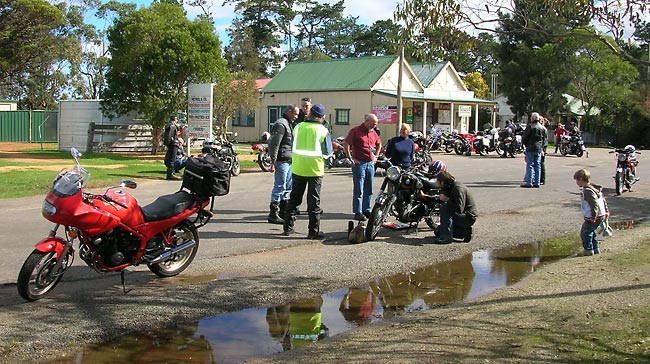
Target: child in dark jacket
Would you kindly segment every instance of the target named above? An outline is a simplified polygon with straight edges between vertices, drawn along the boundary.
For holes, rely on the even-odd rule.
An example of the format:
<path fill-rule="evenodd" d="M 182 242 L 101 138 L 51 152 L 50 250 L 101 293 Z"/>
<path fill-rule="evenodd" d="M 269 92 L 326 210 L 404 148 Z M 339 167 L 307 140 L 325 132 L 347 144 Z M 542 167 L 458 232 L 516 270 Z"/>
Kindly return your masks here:
<path fill-rule="evenodd" d="M 585 169 L 580 169 L 574 173 L 573 177 L 577 185 L 582 188 L 581 207 L 584 219 L 581 229 L 580 234 L 584 251 L 580 255 L 587 256 L 601 253 L 600 252 L 597 237 L 596 230 L 603 221 L 607 219 L 608 213 L 606 208 L 601 186 L 591 183 L 591 176 L 589 171 Z"/>

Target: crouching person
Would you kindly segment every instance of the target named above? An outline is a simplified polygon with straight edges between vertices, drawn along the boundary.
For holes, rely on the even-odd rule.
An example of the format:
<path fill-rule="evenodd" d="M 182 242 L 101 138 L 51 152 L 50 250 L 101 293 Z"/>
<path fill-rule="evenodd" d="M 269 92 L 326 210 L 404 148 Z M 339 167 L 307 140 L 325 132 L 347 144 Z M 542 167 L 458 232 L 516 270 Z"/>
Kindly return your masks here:
<path fill-rule="evenodd" d="M 442 171 L 436 177 L 442 193 L 437 197 L 441 201 L 440 210 L 440 224 L 438 228 L 437 237 L 433 239 L 435 244 L 448 244 L 452 242 L 454 238 L 461 239 L 465 242 L 469 242 L 472 237 L 472 227 L 476 220 L 477 216 L 476 206 L 473 198 L 465 185 L 457 181 L 453 175 L 447 171 Z"/>

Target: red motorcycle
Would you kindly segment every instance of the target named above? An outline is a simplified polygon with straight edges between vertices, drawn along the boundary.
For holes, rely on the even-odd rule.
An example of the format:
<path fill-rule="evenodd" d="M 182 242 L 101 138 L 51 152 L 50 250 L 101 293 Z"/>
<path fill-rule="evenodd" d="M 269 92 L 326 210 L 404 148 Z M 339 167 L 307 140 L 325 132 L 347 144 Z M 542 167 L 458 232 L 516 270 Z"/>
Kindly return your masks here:
<path fill-rule="evenodd" d="M 46 219 L 55 223 L 48 236 L 37 243 L 35 248 L 23 264 L 17 280 L 17 291 L 25 300 L 34 301 L 40 299 L 55 287 L 66 271 L 73 264 L 75 238 L 79 243 L 79 256 L 85 263 L 99 273 L 110 272 L 121 272 L 124 285 L 124 268 L 145 263 L 153 273 L 161 277 L 175 276 L 187 268 L 195 257 L 199 244 L 198 228 L 206 225 L 214 214 L 206 208 L 213 196 L 227 194 L 230 180 L 229 166 L 216 160 L 189 158 L 181 190 L 175 193 L 158 197 L 152 204 L 141 207 L 134 197 L 122 191 L 122 187 L 137 188 L 135 181 L 123 180 L 119 186 L 109 188 L 102 194 L 95 194 L 83 191 L 91 174 L 79 164 L 80 153 L 73 147 L 71 151 L 76 166 L 57 176 L 43 203 L 42 214 Z M 56 232 L 61 226 L 65 229 L 61 237 Z"/>
<path fill-rule="evenodd" d="M 264 143 L 258 143 L 253 145 L 252 146 L 252 153 L 257 153 L 258 155 L 257 162 L 263 172 L 270 172 L 272 165 L 272 161 L 268 149 L 268 144 Z"/>

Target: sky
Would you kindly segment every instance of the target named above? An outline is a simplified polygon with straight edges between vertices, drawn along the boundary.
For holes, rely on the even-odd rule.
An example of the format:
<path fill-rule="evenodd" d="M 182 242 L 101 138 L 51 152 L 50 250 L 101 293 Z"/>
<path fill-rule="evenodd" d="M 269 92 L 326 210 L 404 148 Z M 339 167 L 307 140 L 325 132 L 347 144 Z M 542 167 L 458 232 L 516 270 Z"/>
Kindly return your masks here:
<path fill-rule="evenodd" d="M 370 25 L 378 20 L 392 19 L 393 13 L 398 3 L 398 0 L 344 0 L 345 9 L 344 12 L 345 17 L 349 15 L 359 17 L 358 23 L 363 24 Z M 223 0 L 213 0 L 213 5 L 211 10 L 215 19 L 215 27 L 219 35 L 220 40 L 225 43 L 229 42 L 226 32 L 226 28 L 231 24 L 235 16 L 233 6 L 222 7 Z M 188 18 L 192 19 L 202 11 L 198 8 L 185 7 L 188 13 Z M 140 5 L 149 6 L 152 0 L 117 0 L 121 2 L 134 2 Z M 334 0 L 318 0 L 319 3 L 334 3 Z"/>

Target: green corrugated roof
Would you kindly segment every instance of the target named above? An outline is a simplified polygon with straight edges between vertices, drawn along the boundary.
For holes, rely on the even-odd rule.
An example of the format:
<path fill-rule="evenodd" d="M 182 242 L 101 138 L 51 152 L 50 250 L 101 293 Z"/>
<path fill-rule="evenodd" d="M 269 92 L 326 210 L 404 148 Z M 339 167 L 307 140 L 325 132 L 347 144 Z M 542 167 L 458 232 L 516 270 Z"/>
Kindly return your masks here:
<path fill-rule="evenodd" d="M 424 64 L 420 63 L 416 63 L 410 64 L 412 69 L 420 81 L 425 87 L 429 85 L 434 79 L 442 70 L 447 63 L 448 62 L 438 62 L 440 63 Z"/>
<path fill-rule="evenodd" d="M 369 90 L 387 70 L 392 63 L 396 60 L 398 56 L 383 56 L 379 57 L 365 57 L 289 63 L 263 88 L 263 92 L 332 91 L 337 90 Z"/>

